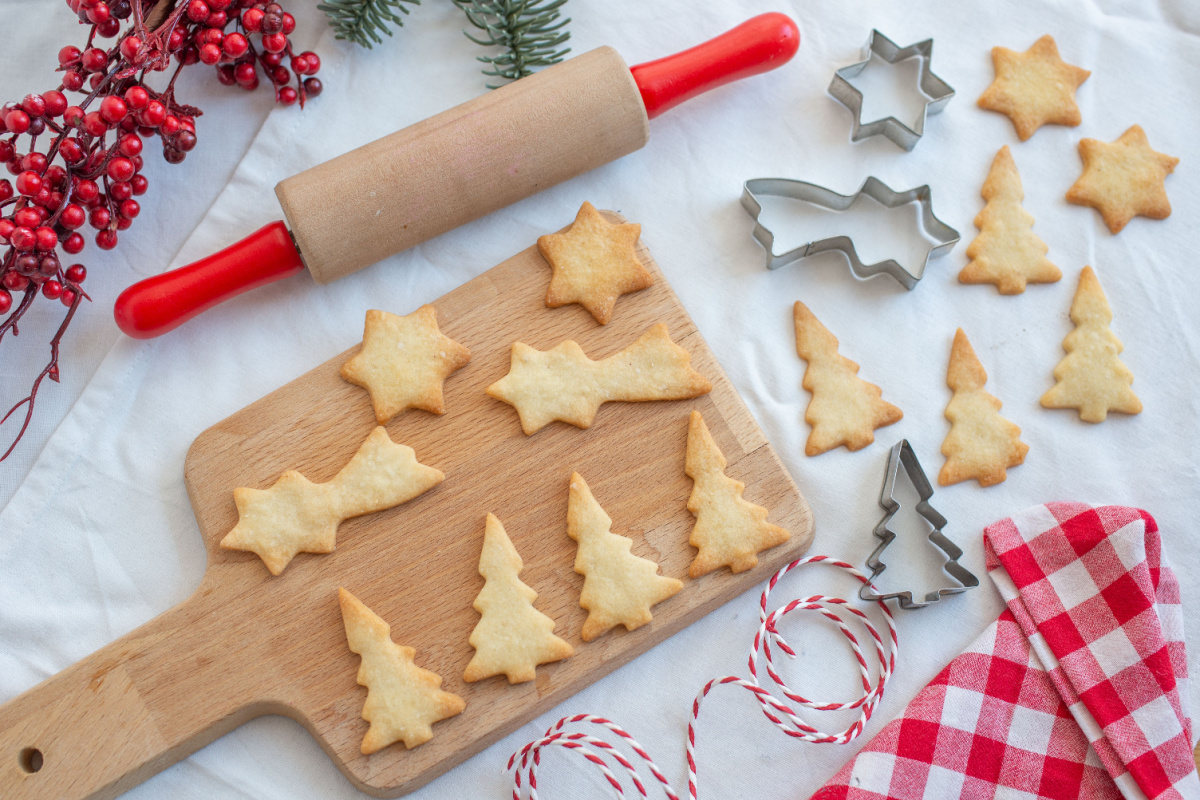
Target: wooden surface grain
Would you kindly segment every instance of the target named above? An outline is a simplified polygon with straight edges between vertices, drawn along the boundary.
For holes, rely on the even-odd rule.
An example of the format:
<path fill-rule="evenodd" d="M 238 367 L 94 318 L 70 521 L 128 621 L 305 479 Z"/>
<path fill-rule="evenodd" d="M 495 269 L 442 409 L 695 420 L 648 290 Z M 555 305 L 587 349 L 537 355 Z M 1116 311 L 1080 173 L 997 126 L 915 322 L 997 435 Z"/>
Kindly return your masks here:
<path fill-rule="evenodd" d="M 417 788 L 729 600 L 766 580 L 777 568 L 806 551 L 813 535 L 810 509 L 646 250 L 639 253 L 657 279 L 652 288 L 620 298 L 612 322 L 602 328 L 578 305 L 549 310 L 542 304 L 551 271 L 533 246 L 434 302 L 442 331 L 471 349 L 471 363 L 445 381 L 446 415 L 407 410 L 386 426 L 393 440 L 413 447 L 420 461 L 445 472 L 445 482 L 409 503 L 342 523 L 333 554 L 299 554 L 279 577 L 271 577 L 256 554 L 219 549 L 218 542 L 236 524 L 235 486 L 266 488 L 286 469 L 297 469 L 312 481 L 327 481 L 346 463 L 376 424 L 367 392 L 340 379 L 338 369 L 358 348 L 354 347 L 202 433 L 187 455 L 184 477 L 210 559 L 202 584 L 189 600 L 0 708 L 0 752 L 37 750 L 45 766 L 31 774 L 12 759 L 0 766 L 0 795 L 7 797 L 113 797 L 256 715 L 278 712 L 302 722 L 356 787 L 376 796 L 395 797 Z M 556 422 L 532 436 L 523 435 L 515 409 L 484 394 L 487 386 L 507 373 L 513 340 L 544 350 L 572 337 L 594 359 L 619 351 L 657 321 L 668 323 L 672 339 L 691 353 L 693 366 L 715 385 L 711 394 L 686 401 L 606 404 L 588 431 Z M 416 648 L 416 663 L 443 676 L 444 688 L 466 699 L 466 711 L 434 726 L 434 739 L 411 751 L 398 744 L 366 757 L 358 750 L 368 724 L 359 717 L 367 690 L 355 682 L 359 659 L 347 647 L 337 600 L 337 587 L 344 586 L 389 623 L 395 642 Z M 536 680 L 513 686 L 502 676 L 467 684 L 461 676 L 473 652 L 467 638 L 479 618 L 471 604 L 484 582 L 476 571 L 488 512 L 498 515 L 526 564 L 520 578 L 539 593 L 535 606 L 557 622 L 556 632 L 577 650 L 572 658 L 538 668 Z M 658 561 L 664 574 L 684 581 L 683 591 L 653 608 L 654 621 L 631 634 L 620 628 L 588 644 L 579 636 L 586 613 L 577 605 L 583 578 L 572 571 L 576 545 L 566 534 L 568 483 L 573 470 L 581 473 L 621 534 L 633 539 L 632 553 Z M 683 472 L 690 410 L 698 408 L 729 462 L 727 474 L 746 483 L 745 498 L 770 509 L 769 520 L 792 531 L 790 542 L 763 553 L 758 567 L 735 576 L 726 569 L 692 580 L 686 573 L 696 551 L 687 544 L 694 517 L 685 509 L 692 482 Z M 384 308 L 405 315 L 412 308 Z"/>

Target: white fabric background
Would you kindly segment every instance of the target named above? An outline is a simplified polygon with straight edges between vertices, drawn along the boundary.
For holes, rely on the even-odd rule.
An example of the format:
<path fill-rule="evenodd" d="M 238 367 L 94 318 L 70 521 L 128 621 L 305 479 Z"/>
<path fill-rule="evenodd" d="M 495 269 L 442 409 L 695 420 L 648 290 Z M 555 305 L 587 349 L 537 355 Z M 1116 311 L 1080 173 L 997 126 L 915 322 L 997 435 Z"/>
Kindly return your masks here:
<path fill-rule="evenodd" d="M 117 335 L 108 309 L 128 281 L 201 257 L 280 216 L 271 188 L 281 178 L 481 93 L 483 85 L 459 12 L 441 1 L 419 6 L 395 39 L 369 53 L 334 41 L 311 5 L 298 9 L 300 40 L 321 52 L 326 93 L 305 110 L 274 108 L 255 135 L 267 98 L 193 80 L 186 95 L 211 113 L 199 120 L 200 145 L 182 168 L 170 168 L 152 155 L 146 211 L 111 255 L 88 253 L 95 307 L 84 309 L 64 354 L 65 385 L 48 387 L 38 424 L 17 459 L 0 466 L 0 572 L 0 701 L 5 701 L 186 598 L 199 581 L 206 561 L 181 478 L 186 447 L 202 430 L 358 341 L 363 310 L 375 306 L 406 314 L 567 223 L 585 198 L 643 223 L 643 238 L 814 508 L 818 530 L 812 550 L 861 564 L 874 546 L 878 491 L 889 444 L 908 436 L 931 476 L 941 465 L 946 360 L 955 326 L 964 326 L 990 376 L 989 386 L 1032 450 L 999 487 L 953 486 L 934 496 L 970 568 L 983 578 L 982 526 L 1034 503 L 1065 499 L 1137 505 L 1157 516 L 1188 604 L 1200 570 L 1193 520 L 1199 435 L 1194 385 L 1200 360 L 1193 225 L 1198 215 L 1200 6 L 1127 0 L 914 4 L 748 0 L 709 3 L 576 0 L 570 7 L 575 53 L 611 43 L 633 64 L 686 48 L 765 10 L 787 10 L 802 27 L 801 53 L 784 69 L 705 95 L 656 120 L 644 150 L 324 288 L 301 276 L 239 298 L 162 339 L 139 343 Z M 848 193 L 872 174 L 899 189 L 930 182 L 936 211 L 965 238 L 910 294 L 888 279 L 856 283 L 835 253 L 768 273 L 738 198 L 746 178 L 775 175 L 807 179 Z M 638 737 L 682 789 L 684 736 L 691 699 L 706 679 L 743 671 L 756 616 L 757 590 L 739 598 L 413 795 L 421 799 L 507 796 L 506 758 L 563 714 L 585 711 L 614 717 Z M 251 722 L 128 793 L 129 798 L 360 798 L 300 726 L 278 717 Z M 866 740 L 844 747 L 798 744 L 774 730 L 745 694 L 724 688 L 705 703 L 698 742 L 702 796 L 806 798 Z M 959 92 L 911 154 L 880 138 L 849 144 L 849 113 L 824 92 L 834 69 L 856 61 L 872 26 L 903 44 L 934 36 L 933 69 Z M 842 348 L 907 416 L 864 451 L 805 458 L 803 365 L 795 355 L 789 307 L 803 299 L 842 341 Z M 1060 356 L 1078 271 L 1093 264 L 1111 301 L 1145 413 L 1092 426 L 1037 406 Z M 1011 144 L 1038 232 L 1066 277 L 1013 298 L 957 283 L 987 167 L 1001 145 Z M 1083 135 L 1112 141 L 1134 122 L 1143 125 L 1154 148 L 1183 159 L 1166 186 L 1175 212 L 1165 223 L 1139 219 L 1114 238 L 1093 210 L 1067 205 L 1062 196 L 1080 171 L 1075 145 Z M 1008 120 L 973 105 L 993 76 L 988 50 L 995 43 L 1022 50 L 1049 31 L 1068 61 L 1094 70 L 1078 94 L 1084 122 L 1079 128 L 1047 127 L 1020 144 Z M 900 664 L 868 737 L 994 618 L 1002 604 L 986 580 L 982 587 L 921 612 L 899 612 Z M 57 48 L 79 37 L 65 9 L 0 0 L 7 24 L 0 47 L 9 95 L 46 88 Z M 812 697 L 848 698 L 854 689 L 853 663 L 840 639 L 810 618 L 787 626 L 803 655 L 787 673 Z M 597 773 L 556 753 L 547 759 L 542 782 L 546 797 L 607 797 Z M 828 571 L 812 568 L 783 583 L 779 594 L 853 591 Z M 1198 665 L 1200 614 L 1187 616 L 1193 670 Z M 4 355 L 4 385 L 29 363 Z M 880 585 L 903 589 L 905 572 L 898 562 Z M 46 340 L 30 323 L 28 342 Z"/>

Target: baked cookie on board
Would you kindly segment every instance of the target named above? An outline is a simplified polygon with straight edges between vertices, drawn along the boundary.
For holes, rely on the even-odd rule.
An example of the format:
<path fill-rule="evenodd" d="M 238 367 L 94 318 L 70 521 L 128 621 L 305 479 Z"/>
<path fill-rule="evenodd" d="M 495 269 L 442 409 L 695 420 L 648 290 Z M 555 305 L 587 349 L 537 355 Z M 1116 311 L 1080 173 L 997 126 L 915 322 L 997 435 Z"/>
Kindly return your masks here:
<path fill-rule="evenodd" d="M 484 540 L 478 570 L 486 583 L 472 605 L 481 616 L 468 641 L 476 651 L 465 671 L 464 681 L 471 682 L 504 673 L 512 684 L 533 680 L 538 665 L 568 658 L 574 653 L 571 645 L 553 634 L 555 622 L 533 606 L 537 593 L 517 577 L 525 565 L 498 518 L 490 513 L 486 517 Z"/>
<path fill-rule="evenodd" d="M 405 317 L 378 310 L 366 311 L 362 349 L 342 366 L 341 375 L 346 381 L 368 389 L 378 424 L 383 425 L 397 414 L 409 408 L 417 408 L 439 415 L 444 413 L 443 383 L 448 376 L 467 364 L 471 358 L 469 350 L 440 332 L 434 306 L 427 304 Z"/>
<path fill-rule="evenodd" d="M 334 551 L 337 527 L 345 519 L 390 508 L 415 498 L 444 480 L 443 472 L 419 463 L 412 448 L 392 442 L 384 427 L 376 427 L 347 464 L 333 479 L 325 483 L 313 483 L 295 470 L 286 470 L 268 490 L 238 487 L 233 492 L 239 515 L 238 523 L 220 542 L 221 548 L 254 552 L 260 556 L 272 575 L 279 575 L 299 552 L 322 554 Z"/>
<path fill-rule="evenodd" d="M 724 474 L 728 462 L 712 437 L 699 411 L 692 410 L 690 417 L 687 443 L 685 472 L 695 483 L 686 507 L 697 517 L 688 542 L 699 551 L 689 568 L 689 577 L 696 578 L 723 566 L 729 566 L 732 572 L 739 573 L 757 566 L 759 552 L 789 541 L 790 531 L 766 521 L 768 510 L 741 497 L 746 485 Z"/>
<path fill-rule="evenodd" d="M 390 637 L 390 626 L 347 590 L 339 587 L 338 594 L 347 640 L 351 651 L 362 656 L 356 682 L 368 689 L 361 716 L 371 724 L 361 744 L 361 753 L 369 755 L 401 740 L 409 750 L 433 738 L 433 723 L 461 713 L 466 704 L 459 696 L 441 690 L 442 678 L 436 674 L 415 665 L 415 649 L 395 644 Z"/>
<path fill-rule="evenodd" d="M 622 294 L 648 288 L 655 280 L 638 258 L 636 247 L 640 234 L 640 225 L 635 223 L 609 223 L 590 202 L 584 201 L 573 224 L 565 232 L 543 235 L 536 240 L 539 251 L 551 266 L 552 276 L 545 300 L 546 307 L 554 308 L 573 303 L 582 304 L 602 326 L 611 319 L 617 298 Z"/>
<path fill-rule="evenodd" d="M 670 340 L 667 325 L 660 323 L 651 327 L 634 343 L 608 358 L 596 361 L 590 360 L 574 340 L 566 340 L 545 353 L 520 342 L 513 343 L 509 374 L 486 389 L 488 395 L 511 405 L 517 410 L 524 434 L 531 435 L 554 421 L 563 421 L 584 429 L 590 427 L 600 406 L 609 401 L 632 402 L 687 399 L 712 391 L 712 384 L 690 366 L 690 353 Z"/>
<path fill-rule="evenodd" d="M 577 473 L 573 473 L 570 481 L 568 511 L 568 535 L 578 544 L 574 570 L 585 577 L 579 605 L 589 612 L 581 632 L 584 642 L 592 641 L 619 624 L 632 631 L 650 622 L 652 606 L 674 595 L 684 587 L 681 581 L 658 574 L 658 565 L 653 561 L 631 554 L 632 540 L 611 532 L 612 521 L 595 499 L 583 478 Z"/>

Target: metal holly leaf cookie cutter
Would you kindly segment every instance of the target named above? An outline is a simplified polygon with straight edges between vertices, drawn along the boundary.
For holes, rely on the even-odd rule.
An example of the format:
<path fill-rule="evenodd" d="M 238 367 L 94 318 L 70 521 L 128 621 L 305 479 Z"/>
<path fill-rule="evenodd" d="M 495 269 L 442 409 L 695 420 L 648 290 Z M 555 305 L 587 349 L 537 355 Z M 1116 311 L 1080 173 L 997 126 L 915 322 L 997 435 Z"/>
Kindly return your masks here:
<path fill-rule="evenodd" d="M 980 584 L 978 578 L 957 561 L 964 553 L 941 531 L 949 522 L 928 503 L 934 492 L 930 483 L 908 441 L 903 439 L 891 448 L 880 504 L 887 512 L 874 529 L 874 535 L 882 540 L 866 562 L 871 572 L 869 579 L 860 589 L 860 598 L 867 601 L 880 601 L 897 598 L 901 608 L 909 609 L 925 607 L 948 595 L 961 593 Z M 898 535 L 889 526 L 890 522 L 901 506 L 895 499 L 895 482 L 902 465 L 920 499 L 915 509 L 933 528 L 928 537 L 929 541 L 943 551 L 948 558 L 942 568 L 961 585 L 937 589 L 927 593 L 922 601 L 914 601 L 910 591 L 882 594 L 876 593 L 873 581 L 887 568 L 879 557 Z"/>
<path fill-rule="evenodd" d="M 919 282 L 930 260 L 948 252 L 960 239 L 959 233 L 934 216 L 930 186 L 924 185 L 902 192 L 896 192 L 875 177 L 868 177 L 855 194 L 842 195 L 812 183 L 782 178 L 763 178 L 747 180 L 744 184 L 741 204 L 755 220 L 754 237 L 766 251 L 768 269 L 776 269 L 808 256 L 832 250 L 839 250 L 845 254 L 855 277 L 863 281 L 885 272 L 911 291 Z M 861 260 L 850 237 L 839 235 L 804 244 L 780 254 L 774 252 L 774 233 L 760 222 L 761 207 L 758 196 L 775 196 L 798 200 L 826 209 L 840 212 L 848 210 L 862 194 L 891 210 L 914 202 L 920 204 L 922 231 L 937 243 L 929 248 L 919 269 L 913 272 L 892 258 L 866 265 Z"/>
<path fill-rule="evenodd" d="M 872 30 L 863 52 L 863 61 L 837 70 L 829 87 L 828 92 L 855 115 L 850 139 L 855 142 L 871 136 L 882 134 L 906 151 L 911 151 L 922 136 L 926 117 L 940 112 L 955 94 L 954 89 L 932 72 L 930 65 L 932 55 L 933 39 L 929 39 L 901 48 L 877 30 Z M 858 75 L 869 65 L 873 54 L 892 65 L 911 58 L 919 58 L 921 62 L 918 86 L 927 99 L 914 127 L 910 127 L 891 116 L 864 124 L 861 119 L 863 94 L 848 81 Z"/>

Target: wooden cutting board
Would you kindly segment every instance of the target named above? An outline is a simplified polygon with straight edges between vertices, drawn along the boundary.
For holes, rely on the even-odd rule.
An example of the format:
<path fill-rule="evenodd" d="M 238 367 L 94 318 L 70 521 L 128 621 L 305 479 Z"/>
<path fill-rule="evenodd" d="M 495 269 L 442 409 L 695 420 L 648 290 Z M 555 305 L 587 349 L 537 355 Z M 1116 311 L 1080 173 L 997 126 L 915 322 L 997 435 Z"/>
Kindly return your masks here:
<path fill-rule="evenodd" d="M 657 280 L 652 288 L 620 298 L 612 323 L 601 327 L 578 305 L 548 310 L 543 303 L 550 271 L 533 246 L 434 302 L 442 331 L 472 350 L 471 363 L 445 381 L 446 415 L 409 410 L 386 426 L 392 439 L 413 447 L 419 460 L 446 473 L 444 483 L 405 505 L 342 523 L 332 555 L 299 554 L 279 577 L 272 577 L 255 554 L 222 550 L 217 543 L 238 521 L 231 491 L 238 486 L 268 488 L 285 469 L 296 469 L 315 482 L 331 479 L 376 425 L 367 392 L 340 379 L 338 371 L 357 345 L 202 433 L 188 452 L 184 477 L 209 557 L 200 588 L 187 601 L 0 708 L 0 798 L 112 798 L 255 716 L 280 713 L 302 723 L 356 787 L 374 796 L 397 797 L 423 785 L 727 601 L 757 585 L 808 548 L 813 530 L 808 506 L 644 246 L 639 254 Z M 660 321 L 714 386 L 712 393 L 689 401 L 605 404 L 588 431 L 556 422 L 532 436 L 523 435 L 515 408 L 486 396 L 484 389 L 508 372 L 511 342 L 519 340 L 543 351 L 571 337 L 594 359 L 619 351 Z M 366 691 L 355 682 L 360 659 L 347 648 L 337 597 L 338 586 L 349 590 L 390 624 L 394 641 L 417 649 L 416 663 L 443 676 L 445 689 L 466 699 L 466 711 L 434 726 L 434 739 L 411 751 L 398 744 L 366 757 L 358 750 L 367 725 L 360 715 Z M 477 570 L 487 512 L 498 515 L 526 564 L 521 579 L 540 593 L 535 606 L 556 620 L 557 630 L 577 651 L 569 660 L 539 667 L 536 680 L 513 686 L 502 675 L 468 685 L 461 676 L 473 652 L 467 638 L 479 618 L 471 604 L 484 583 Z M 653 622 L 631 633 L 619 628 L 588 644 L 579 635 L 586 613 L 577 605 L 583 578 L 572 571 L 576 545 L 566 534 L 568 483 L 572 470 L 581 473 L 620 533 L 633 539 L 632 553 L 658 561 L 663 574 L 684 580 L 683 591 L 653 608 Z M 688 414 L 699 409 L 729 462 L 727 474 L 746 483 L 745 498 L 770 509 L 769 519 L 793 532 L 789 542 L 764 553 L 757 568 L 734 576 L 726 568 L 694 580 L 686 575 L 695 550 L 686 543 L 695 518 L 685 508 L 693 483 L 683 472 Z"/>

